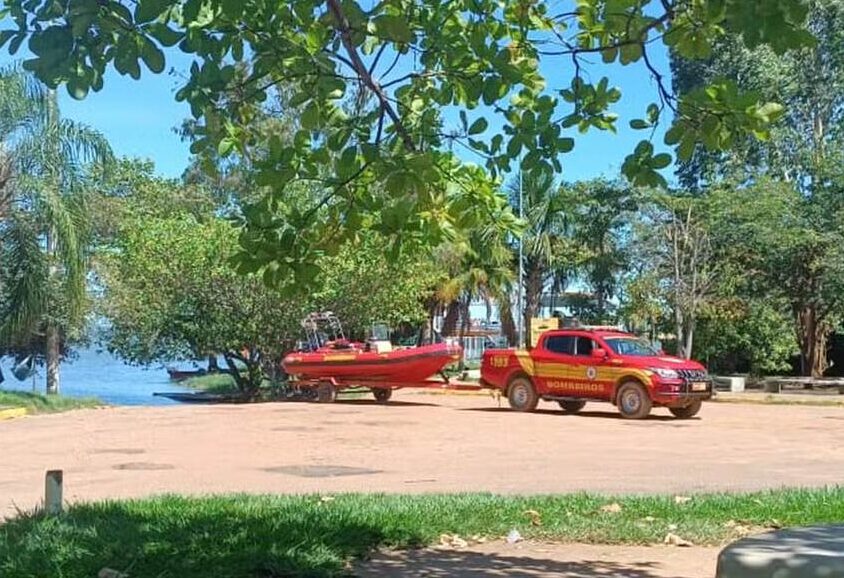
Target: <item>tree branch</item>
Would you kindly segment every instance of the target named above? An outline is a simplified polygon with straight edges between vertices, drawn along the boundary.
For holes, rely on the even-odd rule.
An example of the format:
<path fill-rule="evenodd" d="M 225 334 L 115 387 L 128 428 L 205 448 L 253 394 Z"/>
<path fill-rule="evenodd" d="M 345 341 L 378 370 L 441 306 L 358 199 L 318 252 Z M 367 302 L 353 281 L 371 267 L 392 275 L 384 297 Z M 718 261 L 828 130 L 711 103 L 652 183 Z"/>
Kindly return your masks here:
<path fill-rule="evenodd" d="M 356 72 L 361 80 L 377 97 L 383 110 L 391 119 L 406 148 L 410 151 L 416 150 L 412 139 L 403 124 L 401 119 L 389 101 L 382 88 L 369 72 L 362 60 L 351 38 L 350 25 L 342 10 L 339 0 L 327 0 L 327 4 L 335 20 L 342 43 Z"/>

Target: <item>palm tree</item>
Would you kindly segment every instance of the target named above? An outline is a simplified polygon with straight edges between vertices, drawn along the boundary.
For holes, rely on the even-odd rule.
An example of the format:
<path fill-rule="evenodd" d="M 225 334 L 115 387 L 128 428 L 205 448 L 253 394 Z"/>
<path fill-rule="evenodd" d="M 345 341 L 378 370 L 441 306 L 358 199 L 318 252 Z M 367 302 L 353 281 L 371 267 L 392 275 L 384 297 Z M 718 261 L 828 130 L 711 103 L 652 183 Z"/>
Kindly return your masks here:
<path fill-rule="evenodd" d="M 526 335 L 530 335 L 530 323 L 539 311 L 542 294 L 549 285 L 564 288 L 565 282 L 572 274 L 580 258 L 580 250 L 574 238 L 574 226 L 573 211 L 551 173 L 544 171 L 523 173 L 521 187 L 517 181 L 510 184 L 511 204 L 517 209 L 521 198 L 525 228 L 522 237 L 524 260 L 524 308 L 522 312 Z"/>
<path fill-rule="evenodd" d="M 0 340 L 6 350 L 19 352 L 42 346 L 47 372 L 47 393 L 59 393 L 59 365 L 62 347 L 70 334 L 82 325 L 86 297 L 87 249 L 88 225 L 86 217 L 85 166 L 90 162 L 107 163 L 112 157 L 110 147 L 102 135 L 88 127 L 60 117 L 55 92 L 42 90 L 32 78 L 15 69 L 0 72 L 0 93 L 2 99 L 0 126 L 4 129 L 0 149 L 8 160 L 9 177 L 0 199 L 6 199 L 6 206 L 0 206 L 0 244 L 4 299 L 3 323 L 0 327 Z"/>
<path fill-rule="evenodd" d="M 504 302 L 503 296 L 509 295 L 514 278 L 512 270 L 513 254 L 500 228 L 491 220 L 468 231 L 464 237 L 442 245 L 435 250 L 433 256 L 444 275 L 429 305 L 429 312 L 432 317 L 444 312 L 442 331 L 444 335 L 458 335 L 463 338 L 470 327 L 470 307 L 473 301 L 480 299 L 486 303 L 489 311 L 492 302 Z M 514 339 L 513 323 L 507 324 L 502 314 L 503 329 L 509 340 Z"/>

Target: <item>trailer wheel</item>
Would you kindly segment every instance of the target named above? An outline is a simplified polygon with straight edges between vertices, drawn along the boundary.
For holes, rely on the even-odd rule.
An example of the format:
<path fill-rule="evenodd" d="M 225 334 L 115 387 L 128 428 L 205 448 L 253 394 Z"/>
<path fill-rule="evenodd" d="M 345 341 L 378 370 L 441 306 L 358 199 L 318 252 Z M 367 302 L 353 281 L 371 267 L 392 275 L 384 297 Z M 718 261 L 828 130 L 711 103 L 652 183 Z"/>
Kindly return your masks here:
<path fill-rule="evenodd" d="M 689 405 L 682 407 L 670 407 L 669 410 L 677 419 L 688 419 L 693 417 L 698 414 L 702 406 L 702 400 L 694 400 Z"/>
<path fill-rule="evenodd" d="M 535 410 L 538 404 L 539 398 L 531 381 L 526 377 L 517 377 L 511 381 L 508 390 L 508 400 L 512 409 L 523 412 L 531 412 Z"/>
<path fill-rule="evenodd" d="M 622 384 L 618 390 L 616 400 L 617 406 L 622 416 L 627 419 L 642 419 L 649 415 L 652 406 L 652 402 L 645 388 L 639 383 L 635 381 L 629 381 Z"/>
<path fill-rule="evenodd" d="M 387 403 L 390 399 L 392 395 L 392 388 L 373 388 L 372 392 L 375 398 L 378 403 Z"/>
<path fill-rule="evenodd" d="M 576 413 L 583 409 L 586 405 L 586 401 L 580 400 L 563 400 L 558 402 L 562 410 L 567 413 Z"/>
<path fill-rule="evenodd" d="M 323 382 L 318 384 L 316 391 L 317 403 L 331 403 L 335 401 L 337 397 L 337 391 L 333 384 L 327 382 Z"/>

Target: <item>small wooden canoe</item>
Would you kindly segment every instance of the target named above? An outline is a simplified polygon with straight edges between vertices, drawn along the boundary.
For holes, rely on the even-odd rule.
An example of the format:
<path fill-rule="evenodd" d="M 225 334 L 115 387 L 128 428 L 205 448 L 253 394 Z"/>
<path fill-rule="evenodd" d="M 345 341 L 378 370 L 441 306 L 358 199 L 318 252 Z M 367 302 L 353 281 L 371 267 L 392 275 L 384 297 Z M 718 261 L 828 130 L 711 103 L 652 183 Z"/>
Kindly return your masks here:
<path fill-rule="evenodd" d="M 176 401 L 184 403 L 237 403 L 245 401 L 242 395 L 235 394 L 219 394 L 203 392 L 154 392 L 152 396 L 163 397 Z"/>
<path fill-rule="evenodd" d="M 175 381 L 182 381 L 194 377 L 203 376 L 208 373 L 205 369 L 191 370 L 179 370 L 171 368 L 167 368 L 170 380 Z"/>

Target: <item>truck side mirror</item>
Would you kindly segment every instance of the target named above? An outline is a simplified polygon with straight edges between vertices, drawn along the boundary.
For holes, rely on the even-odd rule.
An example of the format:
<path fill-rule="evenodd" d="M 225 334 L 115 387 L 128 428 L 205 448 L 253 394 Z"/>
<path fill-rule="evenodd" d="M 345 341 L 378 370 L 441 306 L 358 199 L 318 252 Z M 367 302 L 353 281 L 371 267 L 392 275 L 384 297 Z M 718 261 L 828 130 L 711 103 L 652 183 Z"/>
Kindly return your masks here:
<path fill-rule="evenodd" d="M 607 358 L 607 353 L 603 348 L 596 347 L 591 350 L 591 358 L 602 360 Z"/>

